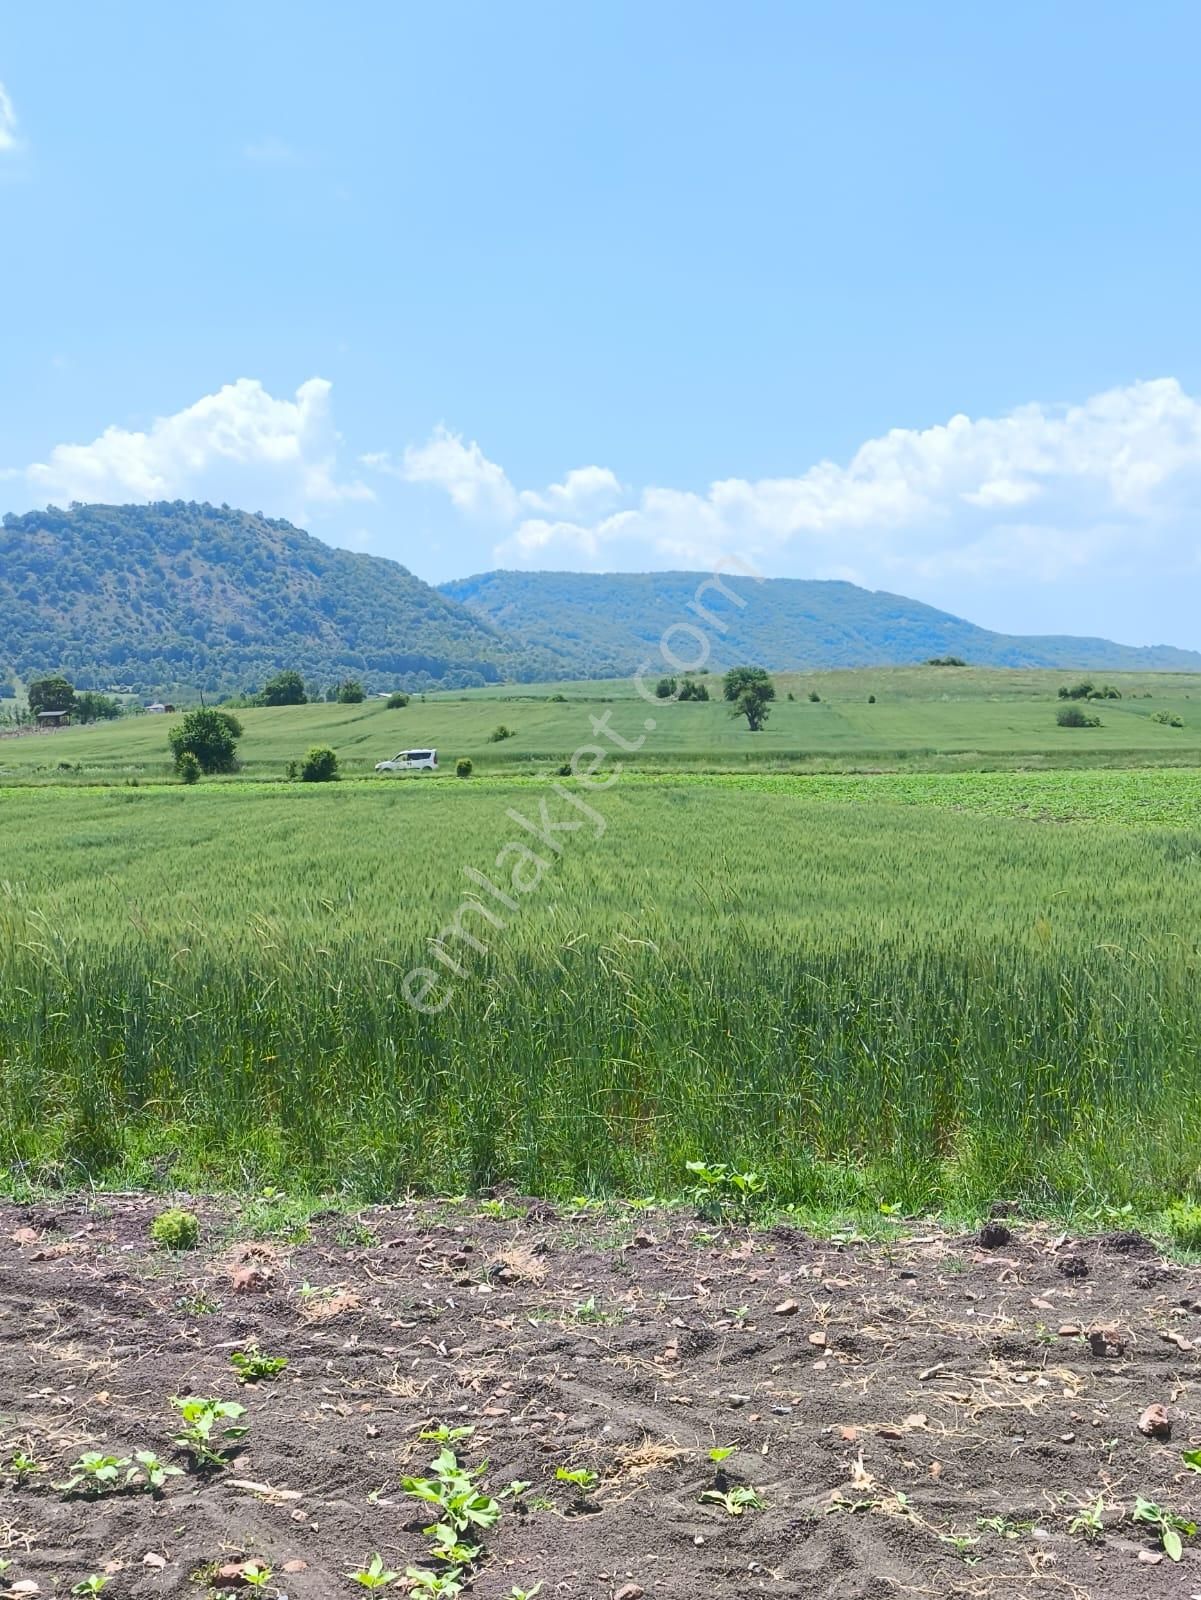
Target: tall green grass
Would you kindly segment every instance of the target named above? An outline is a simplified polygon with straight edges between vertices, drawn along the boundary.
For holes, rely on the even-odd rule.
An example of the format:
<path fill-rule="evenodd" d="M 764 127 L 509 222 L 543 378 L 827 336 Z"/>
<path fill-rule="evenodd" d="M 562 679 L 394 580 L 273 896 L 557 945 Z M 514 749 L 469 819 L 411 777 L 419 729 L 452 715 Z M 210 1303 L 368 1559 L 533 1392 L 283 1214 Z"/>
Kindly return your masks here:
<path fill-rule="evenodd" d="M 678 1193 L 686 1159 L 725 1160 L 766 1172 L 777 1202 L 975 1210 L 994 1198 L 1152 1208 L 1197 1191 L 1201 1157 L 1201 953 L 1193 919 L 1201 877 L 1201 834 L 1184 827 L 1023 820 L 878 798 L 762 782 L 754 792 L 727 783 L 629 786 L 595 798 L 607 835 L 567 840 L 562 861 L 484 956 L 464 955 L 468 972 L 441 1016 L 419 1016 L 403 1002 L 400 980 L 459 902 L 464 864 L 485 868 L 516 828 L 504 815 L 515 793 L 501 782 L 373 790 L 11 791 L 0 800 L 0 1159 L 12 1182 L 100 1179 L 225 1186 L 270 1183 L 380 1198 L 414 1187 L 459 1190 L 507 1180 L 530 1192 Z"/>

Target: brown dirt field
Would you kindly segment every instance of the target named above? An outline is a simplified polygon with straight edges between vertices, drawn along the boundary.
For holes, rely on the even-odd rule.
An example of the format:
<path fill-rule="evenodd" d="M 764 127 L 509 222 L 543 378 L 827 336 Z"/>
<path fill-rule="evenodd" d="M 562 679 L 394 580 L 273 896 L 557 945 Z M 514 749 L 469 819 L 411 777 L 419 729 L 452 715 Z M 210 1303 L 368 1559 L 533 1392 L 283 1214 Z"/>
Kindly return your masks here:
<path fill-rule="evenodd" d="M 738 1600 L 753 1595 L 878 1600 L 882 1597 L 1171 1597 L 1201 1594 L 1201 1535 L 1174 1564 L 1129 1517 L 1137 1494 L 1189 1516 L 1201 1492 L 1180 1451 L 1201 1444 L 1201 1272 L 1166 1262 L 1137 1234 L 1071 1242 L 1019 1221 L 995 1248 L 920 1227 L 892 1244 L 815 1239 L 791 1230 L 706 1229 L 685 1213 L 574 1213 L 516 1199 L 500 1217 L 449 1204 L 417 1203 L 316 1220 L 306 1241 L 239 1253 L 237 1209 L 204 1203 L 200 1249 L 175 1256 L 149 1245 L 147 1227 L 161 1200 L 103 1199 L 0 1209 L 0 1462 L 20 1448 L 50 1469 L 22 1486 L 0 1473 L 0 1593 L 63 1595 L 89 1573 L 110 1573 L 105 1600 L 254 1592 L 211 1580 L 216 1564 L 257 1558 L 275 1569 L 265 1594 L 307 1600 L 364 1592 L 345 1576 L 379 1551 L 396 1570 L 423 1559 L 422 1510 L 399 1486 L 438 1450 L 416 1436 L 433 1422 L 475 1426 L 461 1458 L 488 1462 L 489 1486 L 531 1480 L 524 1514 L 508 1500 L 466 1591 L 477 1600 L 503 1600 L 516 1585 L 575 1600 Z M 180 1465 L 171 1396 L 191 1393 L 242 1401 L 251 1430 L 225 1470 L 172 1478 L 160 1498 L 136 1490 L 88 1500 L 52 1488 L 83 1448 L 124 1456 L 147 1446 Z M 733 1444 L 729 1480 L 758 1488 L 766 1508 L 737 1517 L 699 1499 L 715 1474 L 707 1450 Z M 229 1354 L 252 1343 L 290 1363 L 276 1379 L 238 1387 Z M 556 1467 L 590 1467 L 601 1479 L 584 1512 L 575 1512 Z M 1169 1408 L 1171 1442 L 1144 1437 L 1137 1419 L 1152 1402 Z M 1089 1541 L 1070 1522 L 1101 1498 L 1105 1534 Z"/>

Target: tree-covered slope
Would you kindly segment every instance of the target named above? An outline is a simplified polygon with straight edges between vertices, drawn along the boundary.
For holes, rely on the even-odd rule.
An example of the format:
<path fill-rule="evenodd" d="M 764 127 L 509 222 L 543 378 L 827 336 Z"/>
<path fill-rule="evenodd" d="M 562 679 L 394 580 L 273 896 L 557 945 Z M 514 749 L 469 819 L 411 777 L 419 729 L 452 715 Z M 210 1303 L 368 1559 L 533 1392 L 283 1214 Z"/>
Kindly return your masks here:
<path fill-rule="evenodd" d="M 134 506 L 87 505 L 5 516 L 0 530 L 0 680 L 14 673 L 23 680 L 61 668 L 80 686 L 128 685 L 141 693 L 197 688 L 216 693 L 256 688 L 280 667 L 295 667 L 314 685 L 357 674 L 374 687 L 460 687 L 504 679 L 546 677 L 560 670 L 557 660 L 504 638 L 492 624 L 429 586 L 392 561 L 332 548 L 285 522 L 207 504 L 166 502 Z"/>
<path fill-rule="evenodd" d="M 715 669 L 750 661 L 775 670 L 908 664 L 939 655 L 959 655 L 973 665 L 1101 670 L 1199 670 L 1201 653 L 1164 646 L 1136 648 L 1094 638 L 1015 636 L 994 633 L 917 601 L 836 581 L 773 579 L 762 581 L 727 575 L 720 581 L 742 604 L 725 597 L 703 573 L 594 574 L 498 571 L 441 585 L 443 592 L 503 629 L 564 656 L 569 664 L 564 676 L 622 676 L 650 657 L 659 669 L 658 644 L 666 629 L 679 622 L 697 622 L 698 602 L 727 629 L 706 628 L 713 649 L 707 665 Z M 669 642 L 682 658 L 695 646 L 679 633 Z"/>

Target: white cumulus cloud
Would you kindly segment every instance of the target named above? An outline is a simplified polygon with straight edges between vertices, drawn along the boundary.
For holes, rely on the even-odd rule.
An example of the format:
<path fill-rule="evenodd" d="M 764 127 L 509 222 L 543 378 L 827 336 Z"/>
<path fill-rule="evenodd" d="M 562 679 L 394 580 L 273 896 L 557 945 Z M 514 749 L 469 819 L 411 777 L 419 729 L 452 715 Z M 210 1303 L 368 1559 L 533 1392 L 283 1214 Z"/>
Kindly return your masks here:
<path fill-rule="evenodd" d="M 19 142 L 17 131 L 18 122 L 12 100 L 4 84 L 0 81 L 0 154 L 16 150 Z"/>
<path fill-rule="evenodd" d="M 45 459 L 6 475 L 23 479 L 32 497 L 41 502 L 78 500 L 112 502 L 199 497 L 283 509 L 293 515 L 314 504 L 374 498 L 370 488 L 358 481 L 340 481 L 336 469 L 337 437 L 332 424 L 329 381 L 314 377 L 299 386 L 293 399 L 274 398 L 258 380 L 242 378 L 137 432 L 112 425 L 88 444 L 58 444 Z"/>
<path fill-rule="evenodd" d="M 498 559 L 545 563 L 550 556 L 620 564 L 708 563 L 723 552 L 738 551 L 757 558 L 788 555 L 788 566 L 811 572 L 853 571 L 876 583 L 957 575 L 1053 580 L 1098 561 L 1115 563 L 1134 548 L 1194 559 L 1197 541 L 1187 522 L 1201 483 L 1201 404 L 1173 378 L 1161 378 L 1109 390 L 1074 405 L 1027 404 L 1005 415 L 973 419 L 961 414 L 926 429 L 898 428 L 863 443 L 846 462 L 820 461 L 789 477 L 719 479 L 703 490 L 651 484 L 631 492 L 605 467 L 580 468 L 545 489 L 515 489 L 503 468 L 444 427 L 426 444 L 405 452 L 403 477 L 443 486 L 461 511 L 505 517 L 511 526 L 495 550 Z"/>

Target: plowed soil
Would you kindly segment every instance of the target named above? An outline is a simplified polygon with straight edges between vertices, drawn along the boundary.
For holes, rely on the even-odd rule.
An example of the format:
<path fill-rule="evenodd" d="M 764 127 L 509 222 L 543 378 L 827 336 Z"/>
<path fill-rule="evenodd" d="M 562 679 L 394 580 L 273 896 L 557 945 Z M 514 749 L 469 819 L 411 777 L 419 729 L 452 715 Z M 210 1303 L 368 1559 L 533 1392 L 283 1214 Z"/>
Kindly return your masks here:
<path fill-rule="evenodd" d="M 1130 1519 L 1138 1496 L 1190 1518 L 1201 1491 L 1181 1452 L 1201 1445 L 1201 1274 L 1167 1262 L 1138 1234 L 1070 1241 L 1016 1218 L 984 1242 L 916 1226 L 888 1244 L 705 1225 L 683 1212 L 579 1213 L 517 1198 L 492 1215 L 465 1205 L 418 1203 L 317 1220 L 294 1242 L 253 1243 L 236 1208 L 203 1203 L 200 1248 L 175 1254 L 152 1246 L 147 1227 L 161 1200 L 112 1198 L 0 1209 L 0 1462 L 20 1449 L 47 1469 L 21 1484 L 0 1474 L 0 1593 L 63 1595 L 90 1573 L 108 1576 L 107 1600 L 254 1592 L 218 1569 L 255 1559 L 274 1569 L 265 1594 L 307 1600 L 364 1592 L 345 1576 L 379 1552 L 397 1572 L 423 1560 L 422 1508 L 400 1488 L 439 1448 L 417 1436 L 438 1422 L 476 1430 L 455 1447 L 496 1492 L 516 1478 L 532 1485 L 491 1530 L 465 1591 L 478 1600 L 506 1600 L 515 1585 L 574 1600 L 740 1600 L 744 1597 L 1149 1597 L 1201 1595 L 1201 1540 L 1186 1535 L 1180 1563 L 1164 1557 L 1156 1531 Z M 174 1445 L 173 1395 L 239 1399 L 250 1429 L 225 1468 L 197 1473 Z M 54 1489 L 86 1448 L 124 1457 L 146 1447 L 188 1470 L 157 1497 L 137 1487 L 91 1499 Z M 710 1448 L 736 1446 L 724 1467 L 728 1487 L 753 1485 L 764 1505 L 737 1517 L 700 1495 L 716 1483 Z M 254 1346 L 289 1363 L 273 1380 L 239 1385 L 229 1356 Z M 1167 1407 L 1171 1438 L 1146 1437 L 1137 1424 L 1150 1404 Z M 579 1503 L 557 1468 L 592 1470 L 598 1485 Z M 1075 1518 L 1096 1507 L 1104 1531 L 1093 1537 Z"/>

